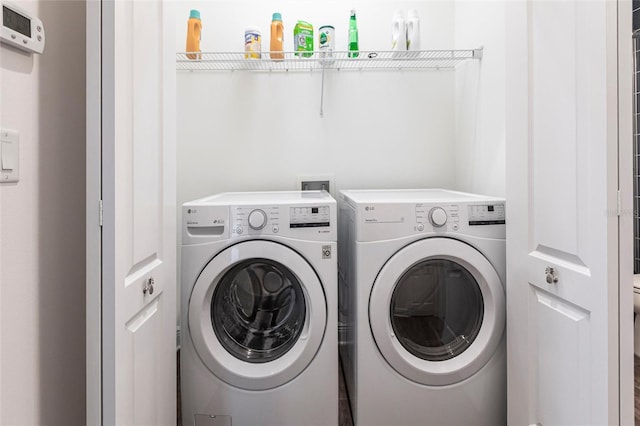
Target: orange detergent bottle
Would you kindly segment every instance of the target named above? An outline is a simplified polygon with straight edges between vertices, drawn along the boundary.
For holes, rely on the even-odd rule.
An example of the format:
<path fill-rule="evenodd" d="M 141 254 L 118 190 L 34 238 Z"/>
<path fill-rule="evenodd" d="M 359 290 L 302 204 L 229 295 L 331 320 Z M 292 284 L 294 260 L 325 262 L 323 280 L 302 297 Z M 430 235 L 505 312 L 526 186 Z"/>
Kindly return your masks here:
<path fill-rule="evenodd" d="M 201 59 L 201 54 L 191 53 L 194 52 L 200 52 L 201 29 L 202 27 L 200 16 L 200 12 L 197 10 L 190 10 L 190 16 L 188 22 L 186 45 L 187 58 L 192 59 Z"/>
<path fill-rule="evenodd" d="M 272 18 L 271 28 L 270 49 L 270 58 L 273 60 L 284 60 L 283 47 L 283 37 L 284 29 L 281 14 L 279 13 L 273 13 Z"/>

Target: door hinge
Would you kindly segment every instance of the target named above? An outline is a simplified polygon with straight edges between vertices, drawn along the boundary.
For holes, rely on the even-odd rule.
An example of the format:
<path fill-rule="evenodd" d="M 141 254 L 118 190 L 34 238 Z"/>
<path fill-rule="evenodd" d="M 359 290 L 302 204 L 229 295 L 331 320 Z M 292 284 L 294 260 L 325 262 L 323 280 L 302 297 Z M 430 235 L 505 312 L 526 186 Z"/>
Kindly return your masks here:
<path fill-rule="evenodd" d="M 619 189 L 617 192 L 617 216 L 620 217 L 621 215 L 622 205 L 621 196 L 621 192 Z"/>
<path fill-rule="evenodd" d="M 103 225 L 103 200 L 99 200 L 99 226 L 102 227 Z"/>

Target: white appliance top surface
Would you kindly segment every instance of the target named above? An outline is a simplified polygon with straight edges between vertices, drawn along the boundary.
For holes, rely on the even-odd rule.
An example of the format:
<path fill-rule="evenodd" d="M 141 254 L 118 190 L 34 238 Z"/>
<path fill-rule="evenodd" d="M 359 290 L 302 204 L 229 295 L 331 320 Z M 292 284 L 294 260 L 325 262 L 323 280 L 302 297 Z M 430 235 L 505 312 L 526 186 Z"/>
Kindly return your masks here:
<path fill-rule="evenodd" d="M 332 196 L 325 191 L 263 191 L 261 192 L 232 192 L 222 193 L 192 201 L 182 204 L 185 206 L 198 206 L 209 205 L 213 206 L 228 205 L 241 205 L 264 204 L 278 205 L 283 204 L 317 204 L 321 202 L 328 203 L 336 203 Z"/>
<path fill-rule="evenodd" d="M 339 192 L 344 196 L 356 203 L 440 203 L 463 202 L 474 202 L 504 200 L 501 198 L 447 190 L 443 189 L 403 189 L 395 190 L 345 190 Z"/>

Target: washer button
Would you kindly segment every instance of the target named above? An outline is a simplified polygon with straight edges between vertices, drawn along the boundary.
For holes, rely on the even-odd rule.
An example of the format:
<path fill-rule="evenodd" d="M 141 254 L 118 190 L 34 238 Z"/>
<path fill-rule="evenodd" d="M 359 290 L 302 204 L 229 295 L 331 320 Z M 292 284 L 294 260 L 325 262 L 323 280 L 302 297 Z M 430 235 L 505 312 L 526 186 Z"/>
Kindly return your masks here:
<path fill-rule="evenodd" d="M 256 209 L 251 211 L 248 217 L 248 222 L 251 229 L 257 230 L 261 230 L 266 225 L 267 219 L 267 215 L 262 209 Z"/>
<path fill-rule="evenodd" d="M 241 226 L 237 226 L 236 229 L 236 233 L 239 235 L 243 233 L 243 227 Z"/>
<path fill-rule="evenodd" d="M 16 39 L 16 35 L 15 34 L 11 34 L 11 38 L 15 40 Z"/>
<path fill-rule="evenodd" d="M 26 44 L 29 42 L 25 39 L 23 39 L 23 44 L 27 45 Z"/>
<path fill-rule="evenodd" d="M 37 38 L 38 41 L 42 41 L 42 36 L 40 35 L 38 35 Z"/>
<path fill-rule="evenodd" d="M 41 26 L 37 26 L 37 31 L 39 32 L 43 31 L 42 30 Z"/>
<path fill-rule="evenodd" d="M 279 228 L 278 225 L 273 225 L 272 227 L 272 231 L 273 233 L 277 233 L 279 232 Z"/>
<path fill-rule="evenodd" d="M 424 225 L 421 223 L 417 224 L 417 227 L 416 227 L 418 231 L 422 232 L 424 229 Z"/>
<path fill-rule="evenodd" d="M 458 231 L 459 227 L 458 223 L 453 223 L 452 228 L 454 231 Z"/>
<path fill-rule="evenodd" d="M 430 220 L 432 224 L 436 227 L 442 227 L 447 221 L 447 213 L 443 208 L 439 207 L 435 207 L 430 210 L 429 215 Z"/>

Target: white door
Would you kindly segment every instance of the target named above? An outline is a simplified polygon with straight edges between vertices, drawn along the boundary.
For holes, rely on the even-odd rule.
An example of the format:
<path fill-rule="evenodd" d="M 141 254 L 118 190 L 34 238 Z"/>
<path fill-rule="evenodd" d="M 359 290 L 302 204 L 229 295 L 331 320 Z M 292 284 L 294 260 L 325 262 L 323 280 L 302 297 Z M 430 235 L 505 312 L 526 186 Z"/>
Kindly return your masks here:
<path fill-rule="evenodd" d="M 551 1 L 528 0 L 507 3 L 507 271 L 508 420 L 512 425 L 609 425 L 631 422 L 620 409 L 621 397 L 619 369 L 620 361 L 618 244 L 619 220 L 617 212 L 618 171 L 618 113 L 629 113 L 618 108 L 618 51 L 617 2 L 604 0 L 582 1 L 571 0 Z"/>
<path fill-rule="evenodd" d="M 155 425 L 176 424 L 176 356 L 175 333 L 176 318 L 175 163 L 175 73 L 172 23 L 174 17 L 163 0 L 87 2 L 87 152 L 87 212 L 88 241 L 87 324 L 88 424 Z M 104 207 L 101 232 L 97 215 L 100 198 Z"/>

